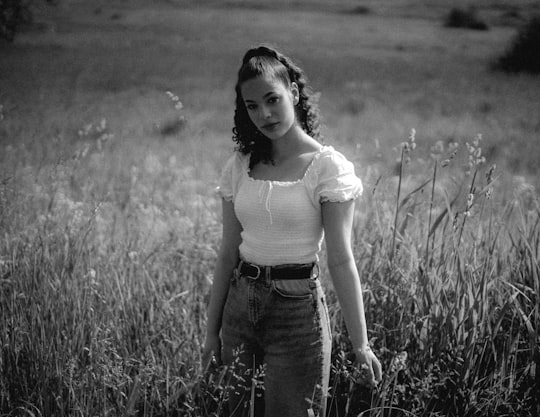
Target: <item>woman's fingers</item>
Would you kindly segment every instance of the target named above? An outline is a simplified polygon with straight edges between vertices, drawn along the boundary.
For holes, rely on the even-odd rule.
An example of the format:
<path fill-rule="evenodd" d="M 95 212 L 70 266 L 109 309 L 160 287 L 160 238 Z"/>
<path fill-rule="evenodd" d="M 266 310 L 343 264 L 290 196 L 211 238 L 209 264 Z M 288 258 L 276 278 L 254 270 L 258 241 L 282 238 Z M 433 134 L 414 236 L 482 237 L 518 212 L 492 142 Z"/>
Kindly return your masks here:
<path fill-rule="evenodd" d="M 217 338 L 208 339 L 203 350 L 202 357 L 202 366 L 204 371 L 208 371 L 212 366 L 221 366 L 221 342 L 218 336 Z"/>
<path fill-rule="evenodd" d="M 379 360 L 377 358 L 373 353 L 374 352 L 370 352 L 362 357 L 358 358 L 356 363 L 355 378 L 358 383 L 362 383 L 371 387 L 376 387 L 382 378 L 382 367 Z"/>
<path fill-rule="evenodd" d="M 376 383 L 379 383 L 382 379 L 382 366 L 379 360 L 378 360 L 374 355 L 372 364 L 373 366 L 374 375 Z"/>
<path fill-rule="evenodd" d="M 202 366 L 204 370 L 207 370 L 209 366 L 213 352 L 211 351 L 206 351 L 206 349 L 203 353 L 202 358 Z"/>
<path fill-rule="evenodd" d="M 213 350 L 203 353 L 202 362 L 203 369 L 206 371 L 211 367 L 214 366 L 219 366 L 221 363 L 221 358 L 213 352 L 215 351 Z"/>
<path fill-rule="evenodd" d="M 372 366 L 368 366 L 368 382 L 371 387 L 375 387 L 377 385 L 377 381 L 375 377 L 374 371 Z M 373 365 L 373 361 L 372 364 L 370 365 Z"/>

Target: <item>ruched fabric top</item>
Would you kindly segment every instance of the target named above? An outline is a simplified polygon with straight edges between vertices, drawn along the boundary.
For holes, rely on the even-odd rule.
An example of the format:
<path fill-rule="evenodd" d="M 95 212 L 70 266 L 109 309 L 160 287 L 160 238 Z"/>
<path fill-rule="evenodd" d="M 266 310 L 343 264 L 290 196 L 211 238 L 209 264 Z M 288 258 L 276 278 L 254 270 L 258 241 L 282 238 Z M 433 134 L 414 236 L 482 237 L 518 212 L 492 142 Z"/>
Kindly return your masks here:
<path fill-rule="evenodd" d="M 362 182 L 355 174 L 353 164 L 331 146 L 323 146 L 316 154 L 301 179 L 294 181 L 276 181 L 255 179 L 250 176 L 249 165 L 249 156 L 236 152 L 227 162 L 223 170 L 218 191 L 222 198 L 233 202 L 236 215 L 243 229 L 241 233 L 242 241 L 239 248 L 240 256 L 246 261 L 260 265 L 303 264 L 317 261 L 323 238 L 321 203 L 328 201 L 333 202 L 342 202 L 357 198 L 362 192 Z"/>

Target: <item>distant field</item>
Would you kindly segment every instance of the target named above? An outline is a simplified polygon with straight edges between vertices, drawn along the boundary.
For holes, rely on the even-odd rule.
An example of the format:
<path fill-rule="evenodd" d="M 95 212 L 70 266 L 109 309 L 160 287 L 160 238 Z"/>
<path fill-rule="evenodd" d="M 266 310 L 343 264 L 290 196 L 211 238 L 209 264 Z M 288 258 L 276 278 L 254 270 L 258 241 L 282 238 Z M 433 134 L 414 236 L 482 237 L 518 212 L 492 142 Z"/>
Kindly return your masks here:
<path fill-rule="evenodd" d="M 36 15 L 37 29 L 21 34 L 13 45 L 2 44 L 0 100 L 8 117 L 3 143 L 27 141 L 31 138 L 45 140 L 52 134 L 71 135 L 84 124 L 106 118 L 114 132 L 142 137 L 152 134 L 155 123 L 164 123 L 170 115 L 171 107 L 163 92 L 169 90 L 181 97 L 190 126 L 202 131 L 205 138 L 222 146 L 230 135 L 234 80 L 239 60 L 246 48 L 260 42 L 275 44 L 294 57 L 304 66 L 315 90 L 322 92 L 321 103 L 328 141 L 364 146 L 363 157 L 368 161 L 373 158 L 371 146 L 376 138 L 384 149 L 394 147 L 414 126 L 421 141 L 464 141 L 481 132 L 485 138 L 485 147 L 490 156 L 507 164 L 512 171 L 535 173 L 540 127 L 540 79 L 522 75 L 512 77 L 488 71 L 489 62 L 507 47 L 519 20 L 503 21 L 502 17 L 511 9 L 524 18 L 539 9 L 534 2 L 512 2 L 512 6 L 496 2 L 477 2 L 481 16 L 494 25 L 486 32 L 442 28 L 442 20 L 452 3 L 409 1 L 352 2 L 292 1 L 265 2 L 255 1 L 201 2 L 180 1 L 156 2 L 150 6 L 142 2 L 66 2 L 58 7 L 41 6 Z M 359 4 L 367 8 L 368 14 L 354 13 Z"/>

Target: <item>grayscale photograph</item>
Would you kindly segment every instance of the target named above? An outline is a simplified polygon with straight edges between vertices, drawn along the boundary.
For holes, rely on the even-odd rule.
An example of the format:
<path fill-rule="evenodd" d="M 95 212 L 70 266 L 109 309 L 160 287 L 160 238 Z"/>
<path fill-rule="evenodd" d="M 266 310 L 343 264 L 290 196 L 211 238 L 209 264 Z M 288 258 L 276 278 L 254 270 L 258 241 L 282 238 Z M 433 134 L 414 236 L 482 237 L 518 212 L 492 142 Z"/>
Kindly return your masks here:
<path fill-rule="evenodd" d="M 0 0 L 0 417 L 538 417 L 540 413 L 540 4 L 539 0 Z"/>

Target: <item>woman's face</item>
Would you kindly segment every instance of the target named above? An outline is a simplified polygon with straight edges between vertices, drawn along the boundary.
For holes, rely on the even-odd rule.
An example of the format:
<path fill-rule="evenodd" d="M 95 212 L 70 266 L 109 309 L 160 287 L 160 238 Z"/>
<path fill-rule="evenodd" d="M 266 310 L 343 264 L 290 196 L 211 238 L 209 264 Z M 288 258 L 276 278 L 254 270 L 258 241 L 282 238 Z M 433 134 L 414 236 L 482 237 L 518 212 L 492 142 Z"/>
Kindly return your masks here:
<path fill-rule="evenodd" d="M 246 81 L 241 86 L 241 91 L 243 100 L 250 118 L 253 123 L 264 135 L 270 139 L 279 139 L 286 135 L 295 124 L 296 120 L 295 105 L 298 103 L 299 93 L 297 85 L 294 82 L 290 87 L 286 85 L 280 80 L 267 77 L 257 77 Z"/>

